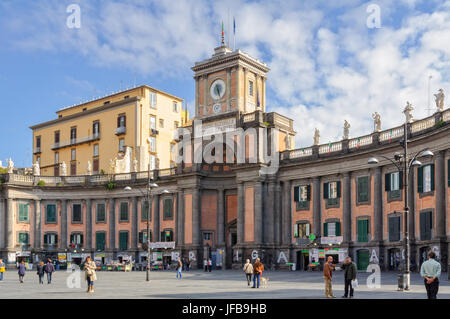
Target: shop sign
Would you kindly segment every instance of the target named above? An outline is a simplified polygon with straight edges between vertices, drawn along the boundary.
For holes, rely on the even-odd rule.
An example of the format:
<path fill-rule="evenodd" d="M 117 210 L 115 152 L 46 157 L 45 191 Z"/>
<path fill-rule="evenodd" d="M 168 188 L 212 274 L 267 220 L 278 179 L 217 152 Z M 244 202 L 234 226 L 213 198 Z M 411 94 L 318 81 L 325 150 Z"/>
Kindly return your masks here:
<path fill-rule="evenodd" d="M 95 254 L 95 258 L 105 258 L 106 257 L 105 254 L 101 253 L 99 254 Z"/>
<path fill-rule="evenodd" d="M 60 262 L 65 262 L 66 260 L 66 254 L 64 253 L 58 253 L 58 256 L 57 257 Z"/>
<path fill-rule="evenodd" d="M 29 251 L 17 251 L 16 253 L 16 257 L 27 257 L 31 256 L 31 252 Z"/>
<path fill-rule="evenodd" d="M 340 244 L 343 240 L 343 236 L 334 236 L 332 237 L 322 237 L 321 240 L 321 244 Z"/>
<path fill-rule="evenodd" d="M 150 248 L 153 249 L 174 249 L 175 247 L 175 243 L 174 241 L 172 242 L 160 242 L 150 243 Z"/>

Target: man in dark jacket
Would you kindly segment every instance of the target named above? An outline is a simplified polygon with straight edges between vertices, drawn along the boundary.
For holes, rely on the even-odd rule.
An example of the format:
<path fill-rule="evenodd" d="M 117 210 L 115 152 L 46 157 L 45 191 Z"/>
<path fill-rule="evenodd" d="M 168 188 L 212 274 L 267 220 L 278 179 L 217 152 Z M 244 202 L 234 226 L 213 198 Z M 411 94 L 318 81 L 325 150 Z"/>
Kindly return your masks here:
<path fill-rule="evenodd" d="M 48 284 L 51 284 L 52 276 L 52 274 L 55 270 L 52 260 L 49 257 L 48 260 L 45 266 L 45 268 L 44 270 L 47 275 L 47 278 Z"/>
<path fill-rule="evenodd" d="M 349 287 L 350 289 L 350 298 L 353 298 L 354 290 L 352 286 L 352 280 L 356 280 L 357 269 L 355 263 L 353 262 L 352 261 L 350 257 L 347 257 L 344 262 L 342 268 L 344 271 L 345 291 L 344 295 L 341 297 L 346 298 L 349 296 L 348 293 Z"/>

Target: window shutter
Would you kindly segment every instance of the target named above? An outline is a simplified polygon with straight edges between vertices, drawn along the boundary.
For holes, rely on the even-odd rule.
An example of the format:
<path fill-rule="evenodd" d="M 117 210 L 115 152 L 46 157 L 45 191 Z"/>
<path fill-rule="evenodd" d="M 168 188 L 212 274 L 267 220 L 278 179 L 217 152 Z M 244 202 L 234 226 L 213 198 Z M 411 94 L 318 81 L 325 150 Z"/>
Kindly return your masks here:
<path fill-rule="evenodd" d="M 448 185 L 450 188 L 450 158 L 448 161 L 448 165 L 447 169 L 448 173 Z"/>
<path fill-rule="evenodd" d="M 403 171 L 400 171 L 399 174 L 399 189 L 403 189 L 403 183 L 404 179 L 403 175 Z"/>
<path fill-rule="evenodd" d="M 300 188 L 299 186 L 295 186 L 294 189 L 294 200 L 295 202 L 299 202 L 299 194 Z"/>
<path fill-rule="evenodd" d="M 59 235 L 55 234 L 55 244 L 58 245 L 58 236 Z"/>
<path fill-rule="evenodd" d="M 73 243 L 74 241 L 74 236 L 72 233 L 70 236 L 70 243 Z"/>
<path fill-rule="evenodd" d="M 390 218 L 389 219 L 389 223 L 388 221 L 389 227 L 389 232 L 388 237 L 389 235 L 389 241 L 393 241 L 394 229 L 394 221 L 392 217 Z"/>
<path fill-rule="evenodd" d="M 324 183 L 323 186 L 323 197 L 324 199 L 328 199 L 329 195 L 328 197 L 328 187 L 329 183 Z"/>
<path fill-rule="evenodd" d="M 434 191 L 435 187 L 435 165 L 433 164 L 429 165 L 431 166 L 430 170 L 431 178 L 431 191 Z"/>
<path fill-rule="evenodd" d="M 418 174 L 417 189 L 418 193 L 423 193 L 423 167 L 419 167 L 418 170 Z"/>
<path fill-rule="evenodd" d="M 431 240 L 432 236 L 432 230 L 433 226 L 432 217 L 432 212 L 430 211 L 428 212 L 427 213 L 427 239 L 430 240 Z"/>
<path fill-rule="evenodd" d="M 390 174 L 388 173 L 386 174 L 385 175 L 385 191 L 389 191 L 391 190 L 390 183 Z"/>
<path fill-rule="evenodd" d="M 139 243 L 143 243 L 143 232 L 141 232 L 143 231 L 139 232 Z"/>
<path fill-rule="evenodd" d="M 336 236 L 341 236 L 341 223 L 339 222 L 334 223 L 336 224 Z"/>
<path fill-rule="evenodd" d="M 80 236 L 80 244 L 83 245 L 84 243 L 84 237 L 82 233 Z"/>
<path fill-rule="evenodd" d="M 307 185 L 307 201 L 310 201 L 311 199 L 311 185 Z"/>
<path fill-rule="evenodd" d="M 117 126 L 119 129 L 120 125 L 120 116 L 118 116 L 117 119 Z"/>
<path fill-rule="evenodd" d="M 421 213 L 420 216 L 420 236 L 421 240 L 425 240 L 426 236 L 426 213 Z"/>
<path fill-rule="evenodd" d="M 45 234 L 44 235 L 44 244 L 47 244 L 48 242 L 47 236 L 49 235 Z"/>
<path fill-rule="evenodd" d="M 340 198 L 341 196 L 341 182 L 339 181 L 337 181 L 337 198 Z"/>
<path fill-rule="evenodd" d="M 324 237 L 327 237 L 328 235 L 328 223 L 324 223 Z"/>

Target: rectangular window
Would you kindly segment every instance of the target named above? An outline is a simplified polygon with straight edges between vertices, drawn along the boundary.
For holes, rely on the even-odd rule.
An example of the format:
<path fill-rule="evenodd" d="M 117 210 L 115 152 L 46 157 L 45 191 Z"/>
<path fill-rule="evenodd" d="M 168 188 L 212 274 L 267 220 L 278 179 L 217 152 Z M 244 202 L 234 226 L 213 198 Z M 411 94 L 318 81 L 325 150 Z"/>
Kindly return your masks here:
<path fill-rule="evenodd" d="M 173 112 L 179 113 L 177 112 L 179 112 L 178 107 L 178 103 L 177 102 L 173 102 Z"/>
<path fill-rule="evenodd" d="M 71 160 L 74 161 L 76 160 L 76 149 L 71 149 Z"/>
<path fill-rule="evenodd" d="M 60 131 L 55 131 L 54 134 L 54 143 L 56 144 L 60 143 Z"/>
<path fill-rule="evenodd" d="M 36 148 L 40 148 L 41 146 L 41 136 L 37 136 L 36 139 Z"/>
<path fill-rule="evenodd" d="M 157 101 L 156 98 L 156 93 L 152 92 L 150 94 L 150 105 L 152 108 L 156 108 Z"/>
<path fill-rule="evenodd" d="M 93 134 L 94 138 L 98 138 L 98 137 L 100 133 L 100 126 L 99 122 L 94 122 L 93 125 Z"/>
<path fill-rule="evenodd" d="M 57 245 L 58 243 L 58 239 L 57 234 L 53 233 L 46 233 L 48 234 L 44 234 L 44 245 Z"/>
<path fill-rule="evenodd" d="M 156 152 L 156 139 L 153 135 L 152 137 L 149 137 L 150 147 L 150 151 L 152 152 Z"/>
<path fill-rule="evenodd" d="M 93 149 L 93 156 L 95 157 L 99 156 L 99 144 L 94 144 Z"/>
<path fill-rule="evenodd" d="M 169 198 L 168 199 L 164 199 L 163 206 L 163 219 L 165 220 L 169 219 L 173 219 L 173 200 Z"/>
<path fill-rule="evenodd" d="M 94 158 L 93 161 L 93 172 L 98 174 L 99 172 L 99 160 L 98 158 Z"/>
<path fill-rule="evenodd" d="M 210 232 L 207 232 L 203 233 L 203 239 L 206 240 L 211 240 L 212 238 L 212 233 Z"/>
<path fill-rule="evenodd" d="M 126 127 L 126 116 L 124 115 L 119 115 L 118 118 L 117 126 L 118 128 L 122 128 Z"/>
<path fill-rule="evenodd" d="M 337 198 L 337 183 L 335 182 L 330 182 L 328 185 L 328 189 L 329 199 L 333 199 Z"/>
<path fill-rule="evenodd" d="M 395 172 L 390 174 L 390 191 L 396 191 L 400 189 L 400 174 L 399 172 Z"/>
<path fill-rule="evenodd" d="M 426 194 L 426 192 L 430 192 L 432 190 L 431 187 L 431 166 L 429 165 L 423 167 L 423 190 Z"/>
<path fill-rule="evenodd" d="M 77 133 L 77 128 L 75 127 L 73 128 L 71 128 L 70 134 L 71 142 L 72 144 L 76 143 Z"/>
<path fill-rule="evenodd" d="M 434 168 L 434 164 L 430 164 L 418 168 L 418 176 L 417 180 L 418 184 L 418 192 L 421 193 L 425 193 L 434 191 L 435 185 L 435 178 L 434 173 L 435 169 Z"/>
<path fill-rule="evenodd" d="M 147 221 L 147 216 L 148 218 L 149 216 L 149 220 L 151 220 L 151 214 L 148 216 L 149 210 L 149 203 L 146 199 L 145 201 L 142 201 L 141 212 L 141 220 L 143 221 Z"/>
<path fill-rule="evenodd" d="M 159 121 L 159 126 L 160 128 L 164 128 L 164 121 L 165 120 L 161 119 Z"/>
<path fill-rule="evenodd" d="M 76 162 L 71 162 L 70 165 L 70 171 L 72 176 L 76 176 Z"/>
<path fill-rule="evenodd" d="M 96 222 L 98 223 L 102 223 L 106 222 L 106 207 L 104 203 L 97 203 L 96 208 Z"/>
<path fill-rule="evenodd" d="M 72 247 L 76 247 L 77 248 L 83 245 L 83 234 L 79 233 L 72 233 L 70 236 L 70 242 L 72 245 Z"/>
<path fill-rule="evenodd" d="M 97 232 L 96 235 L 96 250 L 100 251 L 105 250 L 106 242 L 106 233 L 104 232 Z"/>
<path fill-rule="evenodd" d="M 22 245 L 28 245 L 29 243 L 29 234 L 25 232 L 22 232 L 18 234 L 18 243 Z"/>
<path fill-rule="evenodd" d="M 120 140 L 119 138 L 119 152 L 123 152 L 125 151 L 125 147 L 124 140 L 122 137 Z"/>
<path fill-rule="evenodd" d="M 54 204 L 47 204 L 46 209 L 46 222 L 49 223 L 55 223 L 57 222 L 56 205 Z"/>
<path fill-rule="evenodd" d="M 369 200 L 369 178 L 368 176 L 364 176 L 362 177 L 358 177 L 357 181 L 358 185 L 358 203 L 362 203 L 370 201 Z"/>
<path fill-rule="evenodd" d="M 156 130 L 156 117 L 154 116 L 150 116 L 150 129 L 155 130 Z"/>
<path fill-rule="evenodd" d="M 421 212 L 420 215 L 420 240 L 431 240 L 432 238 L 432 213 L 431 211 L 427 211 L 425 212 Z"/>
<path fill-rule="evenodd" d="M 82 221 L 82 208 L 81 204 L 73 204 L 72 207 L 72 223 L 81 223 Z"/>
<path fill-rule="evenodd" d="M 120 208 L 119 213 L 120 211 L 119 221 L 128 221 L 129 219 L 129 215 L 128 217 L 129 211 L 129 207 L 128 202 L 121 202 L 120 204 Z"/>
<path fill-rule="evenodd" d="M 358 222 L 358 242 L 368 242 L 369 226 L 369 220 L 367 219 L 359 219 Z"/>
<path fill-rule="evenodd" d="M 150 155 L 150 170 L 155 170 L 156 168 L 156 157 L 154 155 Z"/>
<path fill-rule="evenodd" d="M 55 164 L 58 164 L 59 162 L 59 153 L 57 152 L 55 152 L 54 156 L 54 160 Z"/>
<path fill-rule="evenodd" d="M 309 237 L 310 233 L 310 224 L 308 223 L 298 223 L 294 225 L 294 236 L 295 238 L 306 239 Z"/>
<path fill-rule="evenodd" d="M 120 232 L 119 233 L 119 249 L 123 251 L 128 249 L 128 232 L 126 231 L 122 231 Z"/>
<path fill-rule="evenodd" d="M 19 203 L 19 222 L 29 222 L 29 205 L 27 204 Z"/>
<path fill-rule="evenodd" d="M 326 222 L 328 223 L 324 223 L 324 237 L 330 237 L 341 236 L 341 226 L 340 222 Z"/>
<path fill-rule="evenodd" d="M 166 230 L 162 232 L 161 233 L 161 240 L 164 242 L 169 242 L 173 241 L 173 231 L 171 230 Z"/>
<path fill-rule="evenodd" d="M 252 96 L 253 96 L 253 81 L 249 81 L 249 95 Z"/>
<path fill-rule="evenodd" d="M 400 236 L 401 218 L 400 216 L 397 216 L 393 217 L 389 217 L 389 241 L 391 242 L 400 241 Z"/>
<path fill-rule="evenodd" d="M 139 233 L 139 242 L 140 244 L 148 242 L 147 241 L 147 232 L 148 231 L 144 230 L 140 232 Z M 150 230 L 150 243 L 152 240 L 152 233 Z"/>

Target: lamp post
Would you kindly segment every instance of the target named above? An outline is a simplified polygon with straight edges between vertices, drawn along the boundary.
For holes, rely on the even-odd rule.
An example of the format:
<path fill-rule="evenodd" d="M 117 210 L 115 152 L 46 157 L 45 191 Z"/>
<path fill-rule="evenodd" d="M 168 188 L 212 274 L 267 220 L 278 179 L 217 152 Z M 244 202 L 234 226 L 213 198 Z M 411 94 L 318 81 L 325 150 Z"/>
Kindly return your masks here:
<path fill-rule="evenodd" d="M 150 281 L 149 275 L 150 267 L 150 256 L 151 252 L 150 245 L 150 215 L 151 213 L 150 208 L 150 204 L 153 198 L 152 189 L 158 187 L 157 183 L 152 182 L 150 176 L 150 164 L 149 166 L 148 177 L 146 190 L 146 194 L 145 194 L 147 201 L 148 205 L 147 218 L 147 230 L 146 234 L 147 238 L 147 256 L 146 277 L 146 282 Z M 130 191 L 133 189 L 129 186 L 127 186 L 123 189 L 126 191 Z M 163 193 L 170 193 L 166 190 L 163 190 L 162 194 Z M 140 193 L 144 194 L 142 191 Z"/>
<path fill-rule="evenodd" d="M 403 290 L 410 290 L 410 241 L 408 228 L 409 214 L 408 196 L 409 174 L 413 168 L 421 166 L 423 164 L 417 159 L 419 156 L 426 157 L 431 157 L 435 155 L 427 148 L 424 149 L 415 154 L 412 158 L 408 158 L 408 147 L 407 126 L 407 122 L 404 123 L 404 136 L 400 143 L 403 149 L 403 154 L 398 152 L 394 153 L 394 158 L 392 159 L 382 155 L 378 155 L 394 164 L 398 171 L 400 177 L 400 172 L 403 172 L 404 184 L 404 240 L 405 264 L 403 278 Z M 368 164 L 377 164 L 379 163 L 378 159 L 374 156 L 368 160 Z"/>

